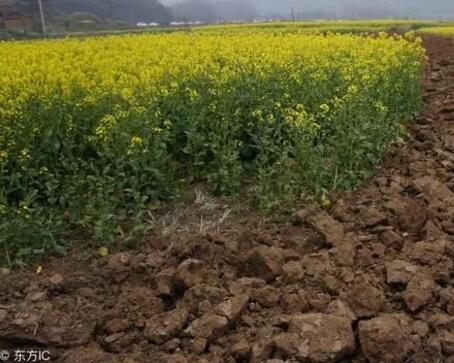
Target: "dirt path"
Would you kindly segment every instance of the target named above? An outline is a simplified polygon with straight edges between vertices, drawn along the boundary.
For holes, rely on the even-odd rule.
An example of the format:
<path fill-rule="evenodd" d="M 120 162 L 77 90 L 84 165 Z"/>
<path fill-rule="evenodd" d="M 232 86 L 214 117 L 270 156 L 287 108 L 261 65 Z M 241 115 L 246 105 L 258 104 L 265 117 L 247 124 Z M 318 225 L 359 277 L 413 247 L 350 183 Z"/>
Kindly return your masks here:
<path fill-rule="evenodd" d="M 375 178 L 357 192 L 337 201 L 329 212 L 308 209 L 300 211 L 291 223 L 276 225 L 251 218 L 198 234 L 176 232 L 166 237 L 155 237 L 138 252 L 120 253 L 104 258 L 88 258 L 75 254 L 62 258 L 48 258 L 40 275 L 34 270 L 0 276 L 0 351 L 5 348 L 14 357 L 14 348 L 50 350 L 52 361 L 68 363 L 109 362 L 135 363 L 162 362 L 176 363 L 265 362 L 301 361 L 306 362 L 429 362 L 454 363 L 454 70 L 454 43 L 450 39 L 426 38 L 430 62 L 425 81 L 426 114 L 412 125 L 410 142 L 396 146 Z"/>

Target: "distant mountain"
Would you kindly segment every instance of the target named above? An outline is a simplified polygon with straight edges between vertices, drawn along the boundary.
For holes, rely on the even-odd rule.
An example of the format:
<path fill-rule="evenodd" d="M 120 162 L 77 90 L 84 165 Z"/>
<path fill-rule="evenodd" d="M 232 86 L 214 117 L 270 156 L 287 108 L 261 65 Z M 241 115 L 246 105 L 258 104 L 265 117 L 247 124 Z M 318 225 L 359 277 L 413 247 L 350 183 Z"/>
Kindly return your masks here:
<path fill-rule="evenodd" d="M 259 15 L 255 8 L 248 1 L 240 0 L 225 0 L 221 1 L 211 0 L 183 0 L 172 5 L 171 8 L 174 18 L 179 21 L 201 21 L 211 23 L 215 22 L 219 19 L 221 21 L 246 20 L 254 19 Z"/>
<path fill-rule="evenodd" d="M 214 22 L 217 20 L 217 9 L 214 4 L 207 0 L 186 0 L 175 4 L 171 7 L 171 11 L 174 18 L 178 21 L 191 21 Z"/>
<path fill-rule="evenodd" d="M 162 5 L 158 0 L 47 0 L 49 6 L 61 12 L 67 13 L 80 12 L 89 12 L 94 14 L 101 18 L 106 18 L 116 20 L 122 20 L 129 23 L 146 22 L 168 23 L 172 20 L 172 16 L 170 10 Z"/>
<path fill-rule="evenodd" d="M 292 6 L 295 12 L 303 14 L 314 13 L 321 13 L 333 16 L 345 17 L 353 13 L 360 15 L 367 13 L 368 7 L 373 15 L 377 14 L 382 15 L 385 9 L 387 16 L 418 16 L 422 17 L 429 16 L 454 17 L 454 0 L 382 0 L 378 1 L 364 0 L 248 0 L 249 3 L 253 5 L 262 16 L 273 14 L 290 17 Z M 182 0 L 160 0 L 165 5 L 170 6 Z M 219 0 L 221 4 L 229 0 Z"/>
<path fill-rule="evenodd" d="M 6 15 L 7 13 L 12 12 L 18 12 L 23 13 L 29 15 L 33 15 L 34 12 L 38 10 L 37 2 L 28 0 L 0 0 L 0 12 Z"/>
<path fill-rule="evenodd" d="M 172 19 L 172 15 L 170 9 L 164 6 L 157 0 L 43 0 L 45 10 L 47 14 L 54 15 L 59 14 L 86 13 L 90 13 L 102 19 L 120 20 L 132 24 L 139 22 L 148 22 L 169 23 Z M 31 15 L 37 11 L 36 6 L 37 1 L 31 0 L 0 0 L 0 12 L 4 8 L 12 9 L 18 11 Z"/>
<path fill-rule="evenodd" d="M 229 1 L 223 1 L 219 3 L 219 11 L 221 20 L 225 21 L 238 20 L 251 20 L 259 17 L 259 13 L 256 9 L 250 2 L 242 0 L 231 0 Z"/>

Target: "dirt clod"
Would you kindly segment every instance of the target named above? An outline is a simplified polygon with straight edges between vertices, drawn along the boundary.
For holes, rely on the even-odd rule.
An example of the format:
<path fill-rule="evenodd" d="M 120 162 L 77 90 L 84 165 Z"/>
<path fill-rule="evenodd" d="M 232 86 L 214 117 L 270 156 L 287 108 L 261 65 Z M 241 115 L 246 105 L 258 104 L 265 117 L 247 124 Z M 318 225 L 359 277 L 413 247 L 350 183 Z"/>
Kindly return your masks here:
<path fill-rule="evenodd" d="M 280 356 L 285 359 L 292 358 L 298 358 L 305 359 L 307 356 L 307 347 L 302 340 L 301 336 L 297 333 L 282 333 L 275 337 L 273 343 L 274 341 L 275 348 Z"/>
<path fill-rule="evenodd" d="M 412 264 L 402 260 L 395 260 L 388 264 L 386 268 L 387 278 L 387 284 L 407 284 L 413 276 L 418 270 L 418 267 Z"/>
<path fill-rule="evenodd" d="M 242 339 L 242 340 L 232 346 L 231 351 L 232 356 L 236 359 L 239 360 L 245 359 L 249 357 L 251 350 L 250 344 L 249 343 L 246 339 Z"/>
<path fill-rule="evenodd" d="M 185 331 L 185 333 L 193 337 L 197 337 L 202 338 L 209 339 L 213 337 L 217 334 L 222 332 L 227 326 L 229 322 L 225 316 L 220 316 L 212 313 L 208 313 L 192 322 L 189 326 Z"/>
<path fill-rule="evenodd" d="M 175 281 L 177 285 L 184 289 L 186 289 L 196 285 L 204 281 L 205 273 L 205 266 L 203 262 L 199 260 L 193 259 L 189 259 L 182 262 L 177 268 L 175 274 Z"/>
<path fill-rule="evenodd" d="M 410 338 L 410 330 L 404 321 L 397 316 L 389 315 L 383 315 L 371 320 L 359 322 L 359 336 L 362 350 L 366 358 L 372 363 L 379 363 L 383 362 L 396 363 L 404 362 L 411 349 Z"/>
<path fill-rule="evenodd" d="M 441 345 L 442 351 L 447 355 L 454 355 L 454 332 L 446 331 L 447 330 L 440 332 L 439 337 L 439 338 Z"/>
<path fill-rule="evenodd" d="M 340 244 L 344 241 L 345 237 L 345 231 L 343 225 L 339 222 L 329 215 L 324 213 L 321 213 L 316 215 L 309 215 L 307 221 L 307 222 L 312 229 L 321 235 L 325 243 L 330 246 L 335 246 Z"/>
<path fill-rule="evenodd" d="M 289 333 L 299 334 L 300 340 L 295 339 L 293 335 L 289 337 L 291 346 L 297 343 L 298 357 L 314 362 L 335 362 L 352 352 L 355 347 L 354 338 L 350 320 L 338 316 L 323 314 L 310 314 L 302 314 L 293 316 L 290 322 L 289 329 Z"/>
<path fill-rule="evenodd" d="M 156 275 L 155 280 L 157 288 L 156 288 L 158 296 L 170 296 L 173 294 L 175 286 L 175 270 L 174 268 L 170 268 L 162 271 Z"/>
<path fill-rule="evenodd" d="M 249 295 L 239 295 L 228 299 L 216 307 L 215 312 L 219 315 L 226 317 L 230 322 L 234 322 L 238 320 L 243 312 L 246 308 L 248 304 L 249 300 Z"/>
<path fill-rule="evenodd" d="M 356 316 L 353 311 L 349 308 L 347 304 L 340 300 L 335 300 L 329 304 L 326 310 L 326 313 L 342 317 L 347 319 L 351 322 L 357 321 L 356 320 Z"/>
<path fill-rule="evenodd" d="M 365 226 L 370 228 L 385 223 L 387 219 L 385 215 L 373 207 L 368 207 L 370 208 L 362 208 L 359 217 L 364 224 Z"/>
<path fill-rule="evenodd" d="M 49 282 L 53 285 L 56 286 L 61 286 L 63 284 L 64 280 L 63 276 L 60 274 L 56 274 L 49 278 Z"/>
<path fill-rule="evenodd" d="M 1 310 L 0 308 L 0 323 L 6 318 L 8 314 L 6 310 Z"/>
<path fill-rule="evenodd" d="M 208 341 L 204 338 L 197 337 L 193 339 L 192 338 L 190 345 L 190 349 L 192 353 L 196 354 L 200 354 L 204 352 L 207 346 Z"/>
<path fill-rule="evenodd" d="M 269 285 L 263 288 L 255 290 L 255 291 L 252 296 L 252 299 L 258 302 L 261 306 L 269 308 L 274 307 L 279 302 L 281 294 L 279 290 Z"/>
<path fill-rule="evenodd" d="M 411 260 L 419 263 L 424 264 L 432 265 L 440 261 L 446 253 L 447 241 L 443 240 L 439 240 L 437 241 L 422 241 L 418 242 L 411 246 L 408 246 L 407 251 L 408 255 Z"/>
<path fill-rule="evenodd" d="M 381 287 L 371 282 L 369 278 L 362 274 L 355 279 L 355 280 L 348 294 L 348 301 L 351 308 L 358 318 L 369 317 L 376 315 L 381 309 L 385 301 L 385 296 Z"/>
<path fill-rule="evenodd" d="M 254 249 L 250 252 L 245 262 L 244 270 L 246 275 L 250 277 L 254 277 L 262 279 L 268 282 L 271 281 L 281 274 L 284 258 L 283 250 L 279 248 L 262 246 Z"/>
<path fill-rule="evenodd" d="M 427 304 L 432 297 L 435 284 L 429 273 L 419 273 L 412 277 L 407 287 L 407 288 L 403 294 L 403 298 L 408 308 L 413 312 L 417 310 Z"/>
<path fill-rule="evenodd" d="M 304 278 L 304 270 L 300 261 L 291 261 L 289 262 L 283 266 L 282 273 L 284 279 L 286 283 L 290 284 L 292 283 L 296 283 L 300 281 Z"/>
<path fill-rule="evenodd" d="M 156 316 L 152 318 L 147 322 L 145 330 L 145 337 L 151 341 L 157 344 L 162 344 L 174 337 L 178 336 L 181 331 L 186 323 L 188 319 L 188 311 L 183 309 L 178 309 L 171 312 Z"/>

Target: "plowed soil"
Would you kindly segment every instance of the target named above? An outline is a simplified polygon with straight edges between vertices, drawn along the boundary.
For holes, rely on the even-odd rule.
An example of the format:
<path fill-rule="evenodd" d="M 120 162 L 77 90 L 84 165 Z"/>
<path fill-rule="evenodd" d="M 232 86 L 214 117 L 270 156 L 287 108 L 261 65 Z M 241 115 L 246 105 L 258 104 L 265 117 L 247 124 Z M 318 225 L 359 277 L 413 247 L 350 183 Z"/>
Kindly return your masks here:
<path fill-rule="evenodd" d="M 169 233 L 152 236 L 149 242 L 137 250 L 112 254 L 106 257 L 87 257 L 79 252 L 60 258 L 49 257 L 41 263 L 43 270 L 38 274 L 35 266 L 20 272 L 4 272 L 0 279 L 0 350 L 39 348 L 51 350 L 53 362 L 75 363 L 222 362 L 397 362 L 454 362 L 454 42 L 450 39 L 427 37 L 425 41 L 429 59 L 424 82 L 425 112 L 412 126 L 410 138 L 395 145 L 377 174 L 358 191 L 341 195 L 328 210 L 305 207 L 286 223 L 274 223 L 251 216 L 243 217 L 221 213 L 221 222 L 213 225 L 201 223 L 198 232 L 175 228 Z"/>

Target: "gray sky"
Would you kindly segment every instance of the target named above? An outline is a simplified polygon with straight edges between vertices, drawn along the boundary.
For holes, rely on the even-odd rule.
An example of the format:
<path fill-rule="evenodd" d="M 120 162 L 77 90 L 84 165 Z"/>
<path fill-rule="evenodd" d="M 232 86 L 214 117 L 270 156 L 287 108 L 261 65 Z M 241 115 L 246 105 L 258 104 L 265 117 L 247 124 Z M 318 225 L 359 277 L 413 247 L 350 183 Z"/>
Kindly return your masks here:
<path fill-rule="evenodd" d="M 254 5 L 261 14 L 272 13 L 289 13 L 292 5 L 296 11 L 313 11 L 317 10 L 333 12 L 340 12 L 348 8 L 350 9 L 355 7 L 359 8 L 372 7 L 378 9 L 383 9 L 397 11 L 403 14 L 411 15 L 440 16 L 454 16 L 454 0 L 374 0 L 376 1 L 368 0 L 245 0 Z M 182 0 L 160 0 L 163 4 L 168 5 L 176 3 Z M 221 2 L 229 0 L 218 0 Z M 217 0 L 210 0 L 214 2 Z"/>

